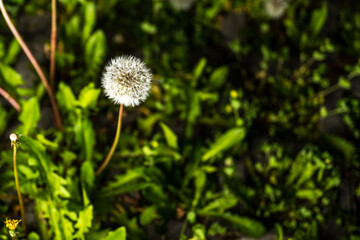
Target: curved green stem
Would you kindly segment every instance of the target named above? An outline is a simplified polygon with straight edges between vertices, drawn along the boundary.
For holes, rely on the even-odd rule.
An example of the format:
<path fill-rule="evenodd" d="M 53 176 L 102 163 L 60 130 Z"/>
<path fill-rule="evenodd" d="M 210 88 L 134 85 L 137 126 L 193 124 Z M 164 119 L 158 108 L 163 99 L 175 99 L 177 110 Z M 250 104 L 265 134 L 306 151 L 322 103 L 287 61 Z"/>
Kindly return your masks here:
<path fill-rule="evenodd" d="M 321 91 L 316 95 L 321 96 L 323 96 L 324 97 L 332 93 L 340 88 L 341 88 L 339 84 L 335 84 L 333 85 L 328 88 Z"/>
<path fill-rule="evenodd" d="M 120 135 L 121 131 L 122 118 L 123 110 L 123 103 L 122 105 L 121 103 L 119 112 L 118 123 L 115 138 L 112 146 L 105 160 L 97 171 L 96 170 L 95 176 L 98 176 L 105 168 L 108 164 L 110 160 L 113 155 L 119 140 Z"/>
<path fill-rule="evenodd" d="M 13 153 L 13 160 L 14 174 L 16 187 L 19 201 L 21 213 L 21 217 L 22 223 L 25 233 L 27 232 L 26 219 L 24 207 L 20 190 L 20 185 L 18 176 L 16 159 L 17 153 L 17 144 L 15 140 L 13 143 L 12 141 Z"/>

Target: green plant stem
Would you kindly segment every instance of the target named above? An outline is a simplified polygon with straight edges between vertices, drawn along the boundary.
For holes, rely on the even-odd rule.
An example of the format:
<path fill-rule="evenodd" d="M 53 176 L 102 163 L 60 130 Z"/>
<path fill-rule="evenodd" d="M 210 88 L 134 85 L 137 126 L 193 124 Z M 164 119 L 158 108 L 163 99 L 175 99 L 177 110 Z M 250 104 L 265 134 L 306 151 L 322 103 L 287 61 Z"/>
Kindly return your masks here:
<path fill-rule="evenodd" d="M 121 103 L 119 112 L 118 123 L 115 138 L 112 146 L 105 160 L 97 171 L 96 170 L 95 176 L 98 176 L 105 168 L 108 164 L 110 160 L 113 155 L 119 140 L 120 135 L 121 131 L 122 118 L 123 110 L 123 103 L 122 105 Z"/>
<path fill-rule="evenodd" d="M 322 96 L 324 97 L 332 93 L 340 88 L 339 84 L 335 84 L 330 87 L 319 92 L 318 95 L 318 96 Z"/>
<path fill-rule="evenodd" d="M 184 234 L 187 227 L 187 221 L 186 218 L 182 226 L 179 237 L 179 240 L 180 240 L 184 239 L 182 237 Z"/>
<path fill-rule="evenodd" d="M 34 210 L 35 208 L 35 213 L 36 213 L 34 217 L 35 217 L 35 221 L 37 222 L 39 228 L 40 234 L 41 239 L 48 239 L 47 235 L 46 222 L 43 217 L 43 211 L 41 210 L 40 201 L 37 199 L 35 199 Z"/>
<path fill-rule="evenodd" d="M 14 142 L 13 144 L 12 142 L 13 150 L 13 159 L 14 175 L 17 192 L 20 206 L 22 223 L 25 233 L 27 232 L 26 219 L 24 207 L 20 190 L 20 185 L 18 176 L 16 159 L 17 157 L 17 149 L 16 142 Z"/>
<path fill-rule="evenodd" d="M 339 108 L 335 108 L 337 109 L 334 109 L 328 112 L 326 116 L 319 119 L 324 119 L 332 116 L 340 114 L 345 113 L 345 111 L 343 111 Z"/>

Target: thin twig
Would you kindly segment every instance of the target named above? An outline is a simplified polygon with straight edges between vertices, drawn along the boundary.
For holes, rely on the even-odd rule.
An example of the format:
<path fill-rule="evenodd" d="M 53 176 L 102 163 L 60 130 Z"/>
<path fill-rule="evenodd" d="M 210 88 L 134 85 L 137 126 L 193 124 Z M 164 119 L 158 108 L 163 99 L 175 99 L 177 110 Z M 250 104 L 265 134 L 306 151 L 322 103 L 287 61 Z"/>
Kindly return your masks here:
<path fill-rule="evenodd" d="M 98 170 L 96 171 L 95 176 L 98 176 L 105 168 L 108 164 L 110 160 L 113 155 L 119 140 L 120 135 L 121 131 L 122 118 L 123 110 L 123 104 L 121 104 L 120 107 L 118 121 L 117 127 L 116 134 L 113 144 L 106 158 Z"/>
<path fill-rule="evenodd" d="M 34 57 L 26 44 L 21 37 L 8 15 L 4 5 L 3 0 L 0 0 L 0 9 L 5 20 L 12 33 L 19 43 L 19 44 L 32 64 L 35 69 L 45 88 L 49 96 L 53 111 L 56 124 L 58 129 L 61 130 L 62 128 L 62 123 L 61 118 L 58 107 L 57 106 L 53 92 L 46 78 L 44 73 L 38 63 Z"/>
<path fill-rule="evenodd" d="M 51 34 L 51 44 L 50 63 L 50 82 L 52 89 L 55 89 L 55 57 L 56 47 L 57 31 L 57 27 L 56 18 L 57 14 L 56 5 L 56 0 L 52 0 L 52 15 Z"/>
<path fill-rule="evenodd" d="M 21 108 L 17 101 L 12 97 L 3 89 L 0 86 L 0 95 L 2 95 L 15 109 L 19 112 L 20 112 Z"/>

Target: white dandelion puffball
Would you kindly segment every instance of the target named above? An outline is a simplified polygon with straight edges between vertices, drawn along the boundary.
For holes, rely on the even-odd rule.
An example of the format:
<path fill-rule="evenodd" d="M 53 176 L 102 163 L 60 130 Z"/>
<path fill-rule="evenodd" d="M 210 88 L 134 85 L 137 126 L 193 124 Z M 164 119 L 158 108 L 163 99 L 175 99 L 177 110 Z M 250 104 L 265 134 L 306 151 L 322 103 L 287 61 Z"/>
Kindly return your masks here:
<path fill-rule="evenodd" d="M 130 106 L 134 107 L 145 101 L 149 93 L 151 86 L 152 75 L 150 71 L 140 59 L 130 56 L 121 56 L 115 58 L 111 60 L 105 68 L 102 78 L 102 86 L 104 89 L 106 96 L 117 104 L 124 104 L 124 106 Z"/>
<path fill-rule="evenodd" d="M 177 10 L 188 10 L 195 1 L 196 0 L 169 0 L 170 3 L 173 8 Z"/>
<path fill-rule="evenodd" d="M 266 12 L 268 16 L 274 19 L 277 19 L 281 17 L 285 12 L 288 6 L 288 0 L 267 0 L 265 4 L 265 6 Z"/>
<path fill-rule="evenodd" d="M 18 137 L 17 134 L 13 133 L 11 133 L 9 137 L 11 141 L 12 142 L 17 141 Z"/>

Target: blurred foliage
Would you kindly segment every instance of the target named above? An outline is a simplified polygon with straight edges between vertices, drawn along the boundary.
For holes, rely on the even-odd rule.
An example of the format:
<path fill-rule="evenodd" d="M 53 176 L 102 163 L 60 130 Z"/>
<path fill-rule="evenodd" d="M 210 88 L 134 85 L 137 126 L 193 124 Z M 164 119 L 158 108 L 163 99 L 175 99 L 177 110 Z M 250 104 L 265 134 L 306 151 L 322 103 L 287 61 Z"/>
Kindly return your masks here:
<path fill-rule="evenodd" d="M 360 95 L 360 4 L 353 1 L 264 0 L 58 0 L 58 48 L 56 54 L 56 98 L 64 123 L 63 131 L 56 130 L 52 118 L 49 101 L 44 89 L 3 20 L 0 24 L 0 86 L 20 102 L 22 111 L 18 114 L 4 98 L 0 98 L 0 219 L 20 216 L 15 190 L 9 134 L 14 131 L 20 136 L 18 160 L 21 188 L 24 198 L 30 232 L 27 239 L 189 239 L 193 240 L 258 238 L 270 233 L 275 239 L 360 239 L 359 215 L 360 193 L 359 153 L 360 123 L 359 99 Z M 100 87 L 101 70 L 110 58 L 123 54 L 129 54 L 142 58 L 153 71 L 154 79 L 150 96 L 144 104 L 135 108 L 126 108 L 120 141 L 110 166 L 96 179 L 94 173 L 108 152 L 115 134 L 118 107 L 105 98 Z M 5 7 L 31 47 L 37 51 L 44 69 L 48 68 L 51 1 L 8 0 Z M 1 239 L 11 239 L 4 225 L 0 234 Z M 37 30 L 43 24 L 48 30 Z"/>

